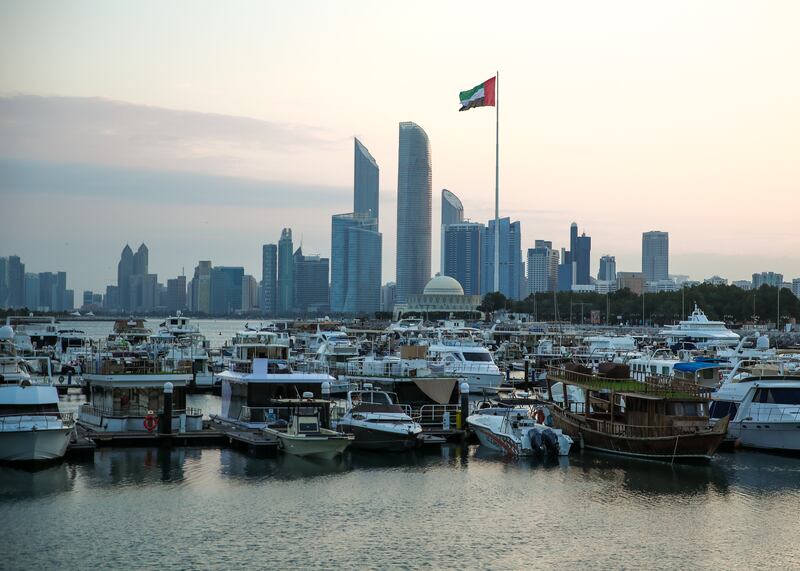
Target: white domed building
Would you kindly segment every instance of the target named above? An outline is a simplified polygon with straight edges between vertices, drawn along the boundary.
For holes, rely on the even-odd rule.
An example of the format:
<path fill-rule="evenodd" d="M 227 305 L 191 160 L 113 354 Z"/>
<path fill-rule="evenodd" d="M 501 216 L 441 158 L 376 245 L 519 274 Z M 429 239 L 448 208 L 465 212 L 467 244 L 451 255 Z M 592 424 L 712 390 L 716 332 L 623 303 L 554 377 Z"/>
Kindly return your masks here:
<path fill-rule="evenodd" d="M 463 288 L 457 280 L 451 277 L 438 274 L 429 281 L 425 287 L 422 294 L 413 295 L 409 296 L 408 303 L 396 305 L 394 311 L 394 318 L 398 319 L 405 315 L 416 315 L 421 316 L 431 314 L 451 314 L 463 316 L 476 316 L 480 314 L 477 308 L 481 303 L 480 295 L 465 295 Z"/>

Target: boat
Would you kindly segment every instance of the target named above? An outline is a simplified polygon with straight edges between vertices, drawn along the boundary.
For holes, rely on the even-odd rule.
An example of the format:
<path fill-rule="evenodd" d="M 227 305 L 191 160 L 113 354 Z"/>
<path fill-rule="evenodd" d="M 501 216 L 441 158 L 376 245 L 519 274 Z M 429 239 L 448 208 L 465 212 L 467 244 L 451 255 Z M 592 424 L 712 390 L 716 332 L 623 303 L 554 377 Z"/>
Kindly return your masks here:
<path fill-rule="evenodd" d="M 427 347 L 428 358 L 431 362 L 442 366 L 445 373 L 462 379 L 468 383 L 472 392 L 479 393 L 485 388 L 498 387 L 503 382 L 504 377 L 488 349 L 477 341 L 457 340 L 440 340 Z"/>
<path fill-rule="evenodd" d="M 569 453 L 574 440 L 561 430 L 544 424 L 546 417 L 545 408 L 519 407 L 486 408 L 478 411 L 467 418 L 467 423 L 477 436 L 482 446 L 510 455 L 517 456 L 543 455 L 548 456 L 565 456 Z"/>
<path fill-rule="evenodd" d="M 329 406 L 330 401 L 315 399 L 312 392 L 304 392 L 301 399 L 283 399 L 274 404 L 290 409 L 290 418 L 288 424 L 284 430 L 270 426 L 265 426 L 261 431 L 278 439 L 280 447 L 287 453 L 302 457 L 332 458 L 342 453 L 355 439 L 354 435 L 335 431 L 324 427 L 323 420 L 326 415 L 321 415 L 321 408 Z"/>
<path fill-rule="evenodd" d="M 720 347 L 734 347 L 740 342 L 740 336 L 727 328 L 724 322 L 709 320 L 703 311 L 695 303 L 693 311 L 687 320 L 683 320 L 674 326 L 668 326 L 658 334 L 665 336 L 667 344 L 674 350 L 681 349 L 706 349 Z"/>
<path fill-rule="evenodd" d="M 650 378 L 643 382 L 632 379 L 605 378 L 595 374 L 579 372 L 563 366 L 548 369 L 548 398 L 554 426 L 561 429 L 585 448 L 633 457 L 665 461 L 708 462 L 725 438 L 729 417 L 725 417 L 712 426 L 709 419 L 707 390 L 695 384 L 666 378 Z M 583 402 L 573 402 L 566 387 L 575 387 L 584 393 Z M 560 383 L 563 399 L 557 403 L 552 394 L 555 383 Z"/>
<path fill-rule="evenodd" d="M 25 363 L 17 354 L 13 343 L 14 333 L 10 326 L 5 326 L 0 329 L 0 460 L 10 462 L 26 462 L 39 463 L 59 460 L 64 456 L 74 427 L 71 415 L 59 412 L 57 388 L 50 383 L 39 381 L 31 377 Z"/>
<path fill-rule="evenodd" d="M 344 406 L 344 414 L 331 424 L 337 429 L 348 434 L 353 434 L 355 439 L 352 445 L 355 448 L 385 451 L 400 451 L 415 448 L 421 444 L 419 437 L 422 432 L 422 426 L 412 419 L 397 401 L 397 397 L 392 393 L 372 389 L 370 385 L 365 385 L 364 389 L 348 391 Z"/>
<path fill-rule="evenodd" d="M 800 376 L 793 379 L 759 380 L 750 384 L 749 388 L 729 426 L 729 432 L 738 445 L 750 448 L 799 452 L 800 448 Z"/>
<path fill-rule="evenodd" d="M 190 432 L 202 430 L 202 410 L 186 406 L 187 389 L 192 380 L 191 365 L 178 368 L 168 366 L 163 358 L 154 358 L 144 349 L 124 350 L 112 345 L 111 347 L 99 347 L 95 356 L 84 364 L 83 381 L 89 388 L 89 402 L 80 407 L 77 422 L 82 428 L 96 432 L 152 432 L 156 429 L 165 406 L 165 388 L 169 383 L 173 392 L 172 403 L 173 409 L 170 424 L 172 432 Z"/>

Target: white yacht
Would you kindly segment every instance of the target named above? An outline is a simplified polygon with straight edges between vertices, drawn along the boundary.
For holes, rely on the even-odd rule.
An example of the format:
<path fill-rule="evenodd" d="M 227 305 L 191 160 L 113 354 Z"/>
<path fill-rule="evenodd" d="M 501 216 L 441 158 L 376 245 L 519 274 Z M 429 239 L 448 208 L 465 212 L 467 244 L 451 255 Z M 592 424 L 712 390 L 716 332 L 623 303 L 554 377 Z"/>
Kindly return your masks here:
<path fill-rule="evenodd" d="M 339 368 L 344 369 L 345 365 L 348 360 L 359 356 L 359 351 L 357 346 L 347 334 L 341 331 L 321 331 L 316 335 L 315 346 L 317 347 L 315 359 L 325 363 L 333 369 Z"/>
<path fill-rule="evenodd" d="M 449 340 L 442 340 L 430 345 L 427 350 L 429 362 L 442 366 L 445 374 L 460 378 L 469 383 L 471 392 L 481 393 L 484 388 L 498 387 L 503 381 L 503 376 L 495 362 L 490 351 L 478 342 Z"/>
<path fill-rule="evenodd" d="M 39 462 L 57 460 L 64 456 L 73 430 L 71 415 L 63 414 L 59 411 L 57 390 L 52 384 L 36 382 L 26 369 L 25 363 L 17 355 L 13 344 L 14 332 L 10 326 L 0 327 L 0 460 L 18 462 Z"/>
<path fill-rule="evenodd" d="M 189 370 L 192 374 L 193 388 L 204 390 L 214 388 L 214 376 L 212 364 L 208 354 L 209 343 L 199 331 L 199 327 L 179 313 L 175 316 L 167 318 L 160 326 L 159 331 L 149 337 L 152 357 L 163 357 L 166 372 Z"/>
<path fill-rule="evenodd" d="M 332 423 L 333 427 L 345 433 L 354 435 L 355 439 L 352 445 L 355 448 L 384 451 L 402 451 L 417 447 L 420 443 L 419 436 L 422 432 L 422 426 L 413 420 L 397 402 L 397 396 L 389 392 L 374 390 L 367 384 L 364 389 L 349 391 L 344 404 L 344 414 Z"/>
<path fill-rule="evenodd" d="M 471 414 L 466 421 L 477 436 L 482 446 L 510 455 L 519 456 L 542 455 L 565 456 L 569 454 L 573 442 L 572 438 L 564 434 L 560 429 L 552 428 L 544 424 L 546 406 L 534 411 L 529 407 L 519 407 L 502 410 L 490 409 L 490 413 Z"/>
<path fill-rule="evenodd" d="M 778 380 L 761 380 L 751 383 L 748 390 L 728 428 L 729 435 L 741 446 L 769 450 L 800 451 L 800 376 L 791 379 L 785 378 Z"/>
<path fill-rule="evenodd" d="M 737 346 L 741 338 L 737 333 L 730 331 L 722 321 L 710 321 L 703 311 L 695 304 L 694 309 L 688 320 L 680 321 L 678 325 L 668 326 L 658 334 L 665 336 L 667 342 L 670 347 L 691 348 L 704 349 L 709 348 Z"/>
<path fill-rule="evenodd" d="M 54 317 L 36 316 L 7 316 L 6 325 L 12 328 L 15 336 L 13 342 L 18 352 L 23 354 L 53 349 L 58 341 L 58 328 Z"/>

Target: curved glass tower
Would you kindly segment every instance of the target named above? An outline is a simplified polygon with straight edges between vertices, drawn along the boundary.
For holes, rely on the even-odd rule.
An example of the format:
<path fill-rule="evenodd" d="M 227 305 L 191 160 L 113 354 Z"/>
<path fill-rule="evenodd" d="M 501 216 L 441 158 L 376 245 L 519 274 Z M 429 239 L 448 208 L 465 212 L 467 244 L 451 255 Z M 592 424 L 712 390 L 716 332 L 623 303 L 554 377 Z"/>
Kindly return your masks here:
<path fill-rule="evenodd" d="M 442 189 L 442 214 L 441 221 L 442 225 L 457 224 L 463 222 L 464 218 L 463 206 L 459 198 L 452 192 L 446 189 Z"/>
<path fill-rule="evenodd" d="M 369 214 L 378 224 L 379 214 L 379 168 L 375 160 L 364 145 L 356 137 L 355 141 L 354 164 L 354 212 L 358 214 Z"/>
<path fill-rule="evenodd" d="M 401 122 L 399 127 L 398 194 L 397 224 L 396 283 L 396 303 L 406 303 L 410 295 L 420 294 L 431 277 L 432 174 L 430 148 L 428 136 L 422 128 L 412 122 Z"/>

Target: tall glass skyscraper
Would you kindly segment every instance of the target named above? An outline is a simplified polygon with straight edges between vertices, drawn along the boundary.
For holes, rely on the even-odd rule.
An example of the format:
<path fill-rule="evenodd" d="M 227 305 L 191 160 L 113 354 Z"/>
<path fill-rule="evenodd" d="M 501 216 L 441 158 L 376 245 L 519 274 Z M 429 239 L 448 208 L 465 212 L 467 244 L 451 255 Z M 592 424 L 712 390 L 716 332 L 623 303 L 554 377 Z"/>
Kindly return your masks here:
<path fill-rule="evenodd" d="M 355 145 L 354 160 L 354 213 L 365 214 L 372 216 L 378 225 L 379 215 L 379 168 L 375 160 L 364 145 L 357 138 L 353 140 Z"/>
<path fill-rule="evenodd" d="M 642 238 L 642 272 L 644 276 L 645 282 L 665 280 L 669 279 L 669 265 L 668 261 L 669 251 L 669 238 L 667 232 L 656 231 L 644 232 Z"/>
<path fill-rule="evenodd" d="M 459 198 L 453 192 L 443 188 L 441 196 L 441 222 L 440 245 L 440 273 L 447 275 L 445 266 L 446 250 L 445 242 L 447 225 L 456 224 L 463 222 L 464 218 L 463 206 Z"/>
<path fill-rule="evenodd" d="M 210 276 L 210 313 L 218 315 L 225 315 L 233 313 L 242 309 L 242 284 L 244 276 L 244 267 L 234 267 L 216 266 L 211 269 Z"/>
<path fill-rule="evenodd" d="M 276 310 L 277 292 L 277 246 L 274 244 L 266 244 L 262 246 L 262 268 L 261 291 L 261 299 L 260 301 L 262 313 L 266 315 L 270 315 L 274 314 Z"/>
<path fill-rule="evenodd" d="M 499 219 L 500 227 L 500 271 L 500 292 L 508 298 L 515 299 L 520 299 L 520 287 L 522 280 L 521 226 L 519 221 L 511 222 L 509 217 Z M 495 227 L 495 222 L 492 218 L 488 223 L 482 239 L 481 258 L 481 296 L 494 291 L 494 269 L 495 257 L 494 253 Z"/>
<path fill-rule="evenodd" d="M 289 313 L 293 311 L 294 291 L 294 266 L 293 251 L 292 232 L 290 228 L 284 228 L 281 233 L 281 237 L 278 244 L 278 288 L 277 311 L 284 313 Z"/>
<path fill-rule="evenodd" d="M 401 122 L 399 126 L 398 182 L 397 236 L 396 269 L 397 273 L 396 286 L 396 303 L 406 303 L 409 296 L 422 293 L 431 276 L 432 175 L 430 147 L 428 136 L 422 128 L 412 122 Z"/>
<path fill-rule="evenodd" d="M 461 285 L 466 295 L 480 295 L 481 260 L 481 245 L 484 228 L 483 224 L 471 222 L 463 222 L 443 225 L 443 256 L 442 273 L 457 280 Z"/>
<path fill-rule="evenodd" d="M 121 254 L 120 260 L 118 264 L 118 273 L 117 280 L 119 303 L 120 309 L 126 311 L 131 309 L 130 288 L 130 278 L 134 272 L 134 255 L 130 247 L 127 243 Z"/>
<path fill-rule="evenodd" d="M 308 256 L 304 255 L 300 246 L 294 254 L 294 280 L 295 286 L 293 310 L 304 313 L 309 312 L 314 313 L 327 312 L 329 308 L 329 259 L 314 255 Z"/>
<path fill-rule="evenodd" d="M 382 236 L 377 230 L 377 221 L 367 213 L 346 213 L 332 216 L 331 265 L 331 288 L 330 295 L 331 311 L 337 313 L 371 313 L 380 310 L 382 247 Z"/>

